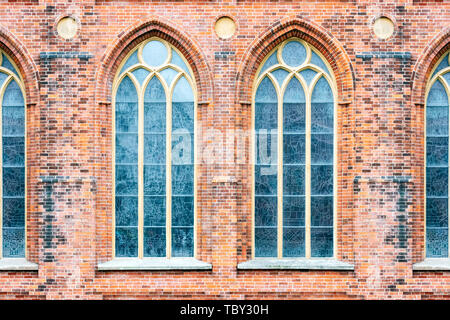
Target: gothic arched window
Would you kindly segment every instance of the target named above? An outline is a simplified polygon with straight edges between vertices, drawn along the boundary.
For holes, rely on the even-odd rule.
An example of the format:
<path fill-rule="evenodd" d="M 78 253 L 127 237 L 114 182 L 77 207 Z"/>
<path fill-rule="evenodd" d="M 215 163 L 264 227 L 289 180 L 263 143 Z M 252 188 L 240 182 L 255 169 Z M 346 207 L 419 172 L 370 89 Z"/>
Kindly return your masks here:
<path fill-rule="evenodd" d="M 253 113 L 254 143 L 254 185 L 253 210 L 254 216 L 253 253 L 255 257 L 333 257 L 335 253 L 334 240 L 335 175 L 334 171 L 336 134 L 335 127 L 335 81 L 330 67 L 318 50 L 302 40 L 293 38 L 283 42 L 268 54 L 258 71 L 254 89 Z"/>
<path fill-rule="evenodd" d="M 151 38 L 141 43 L 129 53 L 120 66 L 114 83 L 113 94 L 115 139 L 114 146 L 114 163 L 115 177 L 114 194 L 115 216 L 114 222 L 115 236 L 115 257 L 193 257 L 195 249 L 195 207 L 196 189 L 194 159 L 194 137 L 196 118 L 196 92 L 194 78 L 191 70 L 181 53 L 169 43 L 159 38 Z"/>
<path fill-rule="evenodd" d="M 427 87 L 425 137 L 426 135 L 426 256 L 430 258 L 445 257 L 449 257 L 449 230 L 448 217 L 449 199 L 448 194 L 449 184 L 448 162 L 449 146 L 449 108 L 450 82 L 449 51 L 437 63 Z"/>
<path fill-rule="evenodd" d="M 1 190 L 0 239 L 1 244 L 0 249 L 0 258 L 25 258 L 26 236 L 25 226 L 26 224 L 26 152 L 25 148 L 26 142 L 26 121 L 23 80 L 11 58 L 7 56 L 4 52 L 0 51 L 0 97 L 1 105 L 0 109 L 1 125 L 1 149 L 1 157 L 0 176 L 2 177 Z"/>

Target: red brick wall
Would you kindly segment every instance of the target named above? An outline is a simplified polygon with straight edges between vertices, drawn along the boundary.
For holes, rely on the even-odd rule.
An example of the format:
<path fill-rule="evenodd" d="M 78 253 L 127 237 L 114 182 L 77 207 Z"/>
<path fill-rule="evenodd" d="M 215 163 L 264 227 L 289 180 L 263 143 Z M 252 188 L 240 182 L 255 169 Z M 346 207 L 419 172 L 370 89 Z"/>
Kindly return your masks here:
<path fill-rule="evenodd" d="M 27 249 L 29 260 L 39 264 L 39 272 L 0 272 L 0 298 L 92 298 L 99 299 L 140 298 L 159 299 L 163 298 L 314 299 L 449 298 L 450 272 L 413 272 L 411 265 L 424 259 L 424 187 L 423 183 L 424 139 L 424 97 L 426 81 L 434 64 L 450 45 L 450 3 L 442 1 L 240 1 L 149 1 L 81 0 L 71 1 L 13 0 L 0 2 L 0 46 L 14 58 L 24 77 L 27 91 L 28 169 Z M 198 169 L 198 259 L 214 264 L 212 271 L 181 271 L 99 272 L 95 266 L 112 258 L 112 160 L 111 85 L 120 60 L 140 41 L 156 34 L 181 50 L 193 68 L 198 88 L 198 126 L 225 131 L 250 128 L 251 88 L 257 67 L 269 50 L 290 36 L 297 36 L 313 44 L 329 61 L 336 76 L 338 88 L 337 243 L 337 258 L 355 265 L 355 271 L 259 271 L 237 270 L 236 265 L 251 258 L 251 166 L 233 163 L 201 164 Z M 225 146 L 226 151 L 249 160 L 249 141 L 238 147 L 226 140 L 217 141 L 200 133 L 198 154 L 206 158 L 211 147 Z M 373 17 L 386 14 L 396 22 L 396 33 L 387 41 L 375 39 L 370 27 Z M 57 20 L 66 15 L 74 15 L 82 23 L 77 36 L 70 41 L 58 37 L 55 30 Z M 229 40 L 219 40 L 213 32 L 215 19 L 225 13 L 237 22 L 237 33 Z M 367 57 L 368 52 L 405 52 L 404 56 Z"/>

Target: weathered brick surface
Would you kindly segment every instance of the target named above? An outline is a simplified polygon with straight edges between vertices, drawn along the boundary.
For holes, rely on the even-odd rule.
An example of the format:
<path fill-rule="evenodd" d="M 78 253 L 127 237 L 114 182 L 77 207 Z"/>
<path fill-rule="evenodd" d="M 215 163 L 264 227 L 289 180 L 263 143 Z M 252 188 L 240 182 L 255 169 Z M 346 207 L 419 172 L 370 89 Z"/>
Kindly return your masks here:
<path fill-rule="evenodd" d="M 450 46 L 450 3 L 446 1 L 330 1 L 187 1 L 43 0 L 5 1 L 0 2 L 0 47 L 13 57 L 24 77 L 27 101 L 27 140 L 28 186 L 27 249 L 29 260 L 39 264 L 39 272 L 0 272 L 0 298 L 11 299 L 94 298 L 191 299 L 233 298 L 246 299 L 379 299 L 383 298 L 432 299 L 449 298 L 450 272 L 412 272 L 412 264 L 424 259 L 424 129 L 424 98 L 426 81 L 434 64 Z M 270 49 L 292 35 L 301 38 L 316 46 L 329 61 L 336 76 L 338 89 L 337 230 L 337 258 L 355 265 L 355 271 L 238 271 L 236 265 L 251 257 L 251 167 L 246 164 L 219 163 L 198 165 L 198 258 L 213 264 L 213 271 L 99 272 L 95 266 L 112 258 L 112 142 L 111 85 L 120 60 L 138 43 L 151 36 L 161 37 L 180 49 L 193 68 L 198 90 L 198 126 L 226 132 L 250 128 L 252 83 L 258 66 Z M 198 155 L 209 158 L 213 149 L 233 150 L 235 157 L 249 160 L 249 141 L 216 140 L 203 133 L 199 134 Z M 373 18 L 385 14 L 395 20 L 396 32 L 391 39 L 384 41 L 375 39 L 370 27 Z M 55 30 L 57 19 L 69 14 L 75 16 L 81 24 L 78 35 L 72 40 L 59 39 Z M 219 40 L 213 32 L 214 21 L 225 13 L 237 21 L 237 33 L 229 40 Z"/>

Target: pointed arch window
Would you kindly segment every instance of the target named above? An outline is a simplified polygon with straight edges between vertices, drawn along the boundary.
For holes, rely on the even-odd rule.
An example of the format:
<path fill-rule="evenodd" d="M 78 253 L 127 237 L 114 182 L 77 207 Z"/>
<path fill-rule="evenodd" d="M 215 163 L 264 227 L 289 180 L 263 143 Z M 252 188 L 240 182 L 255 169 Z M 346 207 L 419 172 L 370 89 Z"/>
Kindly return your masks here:
<path fill-rule="evenodd" d="M 449 226 L 448 222 L 449 194 L 449 126 L 450 72 L 450 57 L 448 51 L 438 62 L 434 68 L 429 82 L 427 86 L 425 138 L 426 138 L 426 211 L 426 258 L 444 258 L 449 257 Z"/>
<path fill-rule="evenodd" d="M 115 212 L 114 227 L 114 248 L 116 257 L 193 257 L 195 253 L 195 211 L 196 185 L 194 160 L 196 116 L 196 92 L 194 78 L 191 70 L 181 53 L 169 43 L 159 38 L 151 38 L 141 43 L 129 53 L 121 64 L 114 82 L 113 93 L 115 139 L 114 144 L 114 166 L 115 174 L 114 197 Z"/>
<path fill-rule="evenodd" d="M 26 122 L 24 85 L 23 80 L 16 66 L 11 58 L 4 52 L 0 50 L 0 98 L 1 104 L 0 111 L 1 125 L 0 146 L 1 158 L 0 175 L 2 178 L 0 185 L 1 190 L 0 239 L 0 258 L 25 258 L 26 244 L 26 150 Z"/>
<path fill-rule="evenodd" d="M 254 257 L 275 257 L 279 258 L 296 257 L 333 257 L 335 253 L 335 171 L 334 173 L 336 132 L 335 125 L 335 80 L 330 67 L 318 50 L 302 40 L 291 38 L 282 43 L 268 54 L 257 74 L 255 85 L 253 105 L 254 150 L 253 223 Z"/>

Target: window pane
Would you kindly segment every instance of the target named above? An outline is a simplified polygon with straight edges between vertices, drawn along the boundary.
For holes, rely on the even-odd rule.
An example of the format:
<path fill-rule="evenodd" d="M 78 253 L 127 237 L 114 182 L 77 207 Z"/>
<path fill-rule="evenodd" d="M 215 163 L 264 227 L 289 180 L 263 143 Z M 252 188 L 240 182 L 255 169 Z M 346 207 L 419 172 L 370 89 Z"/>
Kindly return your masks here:
<path fill-rule="evenodd" d="M 11 198 L 3 197 L 3 228 L 19 228 L 25 226 L 25 197 L 15 198 Z"/>
<path fill-rule="evenodd" d="M 3 257 L 8 258 L 25 257 L 25 228 L 3 228 L 2 233 L 3 231 Z"/>
<path fill-rule="evenodd" d="M 144 133 L 166 133 L 166 102 L 154 102 L 145 100 L 144 105 Z"/>
<path fill-rule="evenodd" d="M 144 165 L 144 195 L 165 195 L 166 179 L 166 169 L 165 165 Z"/>
<path fill-rule="evenodd" d="M 322 58 L 318 57 L 320 56 L 312 50 L 311 51 L 311 58 L 310 63 L 317 66 L 323 70 L 325 72 L 329 74 L 330 73 L 327 66 L 326 65 L 323 61 Z"/>
<path fill-rule="evenodd" d="M 283 227 L 283 257 L 305 257 L 305 228 L 301 228 Z"/>
<path fill-rule="evenodd" d="M 174 102 L 172 108 L 172 130 L 183 129 L 189 132 L 194 133 L 194 103 L 192 102 L 178 103 Z"/>
<path fill-rule="evenodd" d="M 192 102 L 194 101 L 194 97 L 192 87 L 184 76 L 182 76 L 178 81 L 175 86 L 173 93 L 172 101 L 175 102 L 179 102 L 183 103 L 188 102 Z"/>
<path fill-rule="evenodd" d="M 116 227 L 115 254 L 118 257 L 137 257 L 138 253 L 138 231 L 137 227 Z"/>
<path fill-rule="evenodd" d="M 426 170 L 426 182 L 427 196 L 448 196 L 448 168 L 434 167 L 428 167 Z"/>
<path fill-rule="evenodd" d="M 448 110 L 449 106 L 427 106 L 427 117 L 426 126 L 427 136 L 448 136 L 448 125 L 449 119 Z"/>
<path fill-rule="evenodd" d="M 437 166 L 448 165 L 448 137 L 427 137 L 426 142 L 427 142 L 426 146 L 427 156 L 426 160 L 427 166 Z"/>
<path fill-rule="evenodd" d="M 305 167 L 301 165 L 292 165 L 290 166 L 283 166 L 283 191 L 284 195 L 305 195 Z"/>
<path fill-rule="evenodd" d="M 311 134 L 311 164 L 333 164 L 333 145 L 334 143 L 332 134 Z"/>
<path fill-rule="evenodd" d="M 165 227 L 144 227 L 144 257 L 166 257 L 166 232 Z"/>
<path fill-rule="evenodd" d="M 139 63 L 137 55 L 138 50 L 135 50 L 130 56 L 123 66 L 120 73 L 122 73 L 130 67 L 134 65 Z"/>
<path fill-rule="evenodd" d="M 298 66 L 303 63 L 306 59 L 306 48 L 300 42 L 296 41 L 289 41 L 284 47 L 282 52 L 282 56 L 285 63 L 290 66 L 294 67 Z"/>
<path fill-rule="evenodd" d="M 149 65 L 152 66 L 158 66 L 164 63 L 166 60 L 168 56 L 168 51 L 166 46 L 161 42 L 156 40 L 152 40 L 147 43 L 144 47 L 142 53 L 143 60 Z"/>
<path fill-rule="evenodd" d="M 170 87 L 174 78 L 179 74 L 179 72 L 171 68 L 166 68 L 160 72 L 161 76 L 163 77 L 166 82 L 167 86 Z"/>
<path fill-rule="evenodd" d="M 426 249 L 427 253 L 427 257 L 432 258 L 439 258 L 448 257 L 448 228 L 427 228 L 427 247 Z"/>
<path fill-rule="evenodd" d="M 116 226 L 138 226 L 138 196 L 115 196 L 115 207 L 116 213 L 115 220 Z"/>
<path fill-rule="evenodd" d="M 255 227 L 255 257 L 277 257 L 277 227 Z"/>
<path fill-rule="evenodd" d="M 270 197 L 258 196 L 255 199 L 255 226 L 277 226 L 277 197 L 273 196 Z"/>
<path fill-rule="evenodd" d="M 194 238 L 193 227 L 189 228 L 173 227 L 172 230 L 172 256 L 177 257 L 189 257 L 193 256 L 194 252 Z"/>
<path fill-rule="evenodd" d="M 261 82 L 256 93 L 255 100 L 256 103 L 277 103 L 277 96 L 275 88 L 273 85 L 272 81 L 267 77 L 265 77 Z"/>
<path fill-rule="evenodd" d="M 448 226 L 448 198 L 429 198 L 429 196 L 426 200 L 426 223 L 427 227 L 442 227 L 444 228 Z"/>
<path fill-rule="evenodd" d="M 166 134 L 144 134 L 144 164 L 166 164 Z"/>
<path fill-rule="evenodd" d="M 286 88 L 283 99 L 283 132 L 288 133 L 305 133 L 305 96 L 304 91 L 299 81 L 295 77 L 290 80 L 290 82 Z"/>
<path fill-rule="evenodd" d="M 135 70 L 132 73 L 138 81 L 140 85 L 142 85 L 145 79 L 150 73 L 149 71 L 143 68 L 139 68 Z"/>
<path fill-rule="evenodd" d="M 3 197 L 8 196 L 23 197 L 25 193 L 25 167 L 3 167 Z"/>
<path fill-rule="evenodd" d="M 166 225 L 166 196 L 144 196 L 144 226 L 159 226 L 161 227 Z"/>
<path fill-rule="evenodd" d="M 283 134 L 283 164 L 305 164 L 305 134 Z"/>
<path fill-rule="evenodd" d="M 274 71 L 272 71 L 272 74 L 276 79 L 278 83 L 279 87 L 281 87 L 282 86 L 284 81 L 289 74 L 289 72 L 283 69 L 278 69 Z"/>
<path fill-rule="evenodd" d="M 333 165 L 311 165 L 311 195 L 333 195 Z"/>
<path fill-rule="evenodd" d="M 193 228 L 194 222 L 194 196 L 173 196 L 172 199 L 172 226 L 192 226 Z"/>
<path fill-rule="evenodd" d="M 172 165 L 172 191 L 173 195 L 193 195 L 194 175 L 194 165 Z"/>
<path fill-rule="evenodd" d="M 427 101 L 427 108 L 431 106 L 448 106 L 449 101 L 444 87 L 442 83 L 438 80 L 436 81 L 435 81 L 428 94 Z"/>
<path fill-rule="evenodd" d="M 300 73 L 305 80 L 309 86 L 312 80 L 317 74 L 317 72 L 313 70 L 309 69 L 306 69 L 300 72 Z"/>
<path fill-rule="evenodd" d="M 137 165 L 116 165 L 115 179 L 116 195 L 133 195 L 137 196 L 138 192 L 138 169 Z"/>
<path fill-rule="evenodd" d="M 311 257 L 333 257 L 333 227 L 311 227 Z"/>
<path fill-rule="evenodd" d="M 305 196 L 284 196 L 283 199 L 283 226 L 305 226 Z"/>
<path fill-rule="evenodd" d="M 277 55 L 277 50 L 275 50 L 265 62 L 262 68 L 261 69 L 260 74 L 262 73 L 269 68 L 274 65 L 278 64 Z"/>
<path fill-rule="evenodd" d="M 325 227 L 323 226 L 332 227 L 333 225 L 333 197 L 329 196 L 311 196 L 311 225 L 315 227 Z"/>
<path fill-rule="evenodd" d="M 116 133 L 116 156 L 115 160 L 117 164 L 132 164 L 137 163 L 138 159 L 138 134 L 124 134 Z"/>
<path fill-rule="evenodd" d="M 272 168 L 271 166 L 265 166 L 255 165 L 255 195 L 277 195 L 277 167 Z"/>

